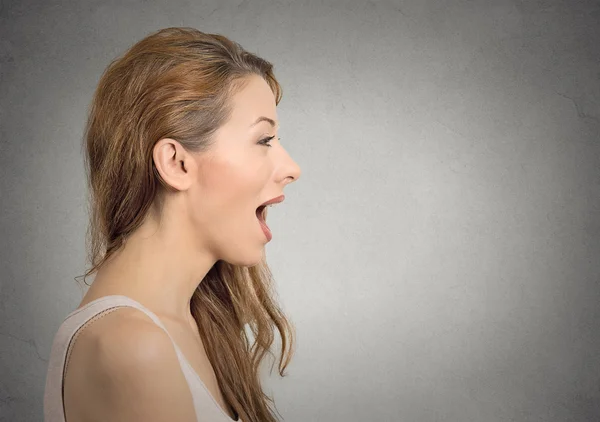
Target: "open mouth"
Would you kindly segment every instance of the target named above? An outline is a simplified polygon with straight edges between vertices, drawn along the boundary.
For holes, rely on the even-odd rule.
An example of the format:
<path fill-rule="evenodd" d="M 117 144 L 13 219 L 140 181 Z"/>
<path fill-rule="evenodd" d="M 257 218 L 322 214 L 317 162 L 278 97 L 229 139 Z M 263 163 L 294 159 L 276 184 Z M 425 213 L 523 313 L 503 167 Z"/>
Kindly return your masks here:
<path fill-rule="evenodd" d="M 266 206 L 262 205 L 256 209 L 256 214 L 259 221 L 263 221 L 264 223 L 266 216 Z"/>
<path fill-rule="evenodd" d="M 267 212 L 266 210 L 267 206 L 261 205 L 256 210 L 256 215 L 260 225 L 268 240 L 272 239 L 272 235 L 270 230 L 266 223 L 266 218 Z"/>

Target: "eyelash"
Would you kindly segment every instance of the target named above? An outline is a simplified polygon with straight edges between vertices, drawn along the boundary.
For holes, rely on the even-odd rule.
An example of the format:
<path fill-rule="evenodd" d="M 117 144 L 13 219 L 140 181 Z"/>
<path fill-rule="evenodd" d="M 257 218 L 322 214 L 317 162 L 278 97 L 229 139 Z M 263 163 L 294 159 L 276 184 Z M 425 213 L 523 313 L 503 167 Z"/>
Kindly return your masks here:
<path fill-rule="evenodd" d="M 272 140 L 276 136 L 270 136 L 272 137 L 265 138 L 259 141 L 259 144 L 265 145 L 266 146 L 271 147 L 273 146 L 267 143 Z M 279 140 L 281 139 L 279 138 L 278 138 Z"/>

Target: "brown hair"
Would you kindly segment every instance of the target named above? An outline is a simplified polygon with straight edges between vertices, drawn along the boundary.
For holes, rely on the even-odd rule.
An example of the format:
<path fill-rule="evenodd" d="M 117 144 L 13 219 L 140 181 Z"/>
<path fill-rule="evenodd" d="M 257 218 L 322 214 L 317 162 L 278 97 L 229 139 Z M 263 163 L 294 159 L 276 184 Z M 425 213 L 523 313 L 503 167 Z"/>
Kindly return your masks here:
<path fill-rule="evenodd" d="M 155 142 L 166 137 L 178 140 L 185 149 L 194 152 L 206 151 L 210 146 L 213 134 L 231 115 L 231 96 L 244 86 L 248 76 L 259 75 L 269 84 L 279 105 L 282 89 L 274 76 L 271 63 L 246 51 L 238 44 L 221 35 L 204 33 L 192 28 L 167 28 L 153 33 L 132 46 L 125 54 L 111 62 L 101 77 L 92 101 L 84 136 L 90 222 L 87 235 L 88 258 L 92 266 L 85 274 L 83 279 L 91 275 L 123 245 L 128 236 L 140 226 L 150 209 L 155 206 L 161 211 L 164 190 L 174 190 L 161 177 L 154 164 L 152 153 Z M 274 299 L 272 275 L 263 255 L 263 262 L 251 267 L 241 267 L 218 260 L 200 283 L 191 299 L 191 312 L 197 324 L 220 387 L 227 401 L 244 422 L 268 422 L 277 420 L 268 403 L 275 402 L 261 390 L 258 367 L 267 353 L 275 357 L 270 349 L 276 328 L 281 336 L 282 346 L 278 370 L 282 377 L 293 353 L 294 329 Z M 250 328 L 254 342 L 249 341 L 246 325 Z"/>

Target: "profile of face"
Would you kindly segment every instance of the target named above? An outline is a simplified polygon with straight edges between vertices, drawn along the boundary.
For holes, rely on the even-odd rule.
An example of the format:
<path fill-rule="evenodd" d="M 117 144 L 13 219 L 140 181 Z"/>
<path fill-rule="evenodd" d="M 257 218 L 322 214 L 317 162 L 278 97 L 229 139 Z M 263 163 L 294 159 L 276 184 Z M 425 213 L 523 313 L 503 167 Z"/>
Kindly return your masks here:
<path fill-rule="evenodd" d="M 278 121 L 274 94 L 265 80 L 257 75 L 249 77 L 249 82 L 232 98 L 233 108 L 231 119 L 218 129 L 214 136 L 214 142 L 208 151 L 186 155 L 186 175 L 189 179 L 184 190 L 177 193 L 184 195 L 177 201 L 185 229 L 188 246 L 198 250 L 209 251 L 213 257 L 236 265 L 251 266 L 260 262 L 264 253 L 264 247 L 268 240 L 258 220 L 256 209 L 263 203 L 284 193 L 285 186 L 300 177 L 301 170 L 279 142 L 277 131 Z M 262 117 L 275 121 L 275 127 L 267 120 Z M 263 139 L 273 137 L 269 142 Z"/>

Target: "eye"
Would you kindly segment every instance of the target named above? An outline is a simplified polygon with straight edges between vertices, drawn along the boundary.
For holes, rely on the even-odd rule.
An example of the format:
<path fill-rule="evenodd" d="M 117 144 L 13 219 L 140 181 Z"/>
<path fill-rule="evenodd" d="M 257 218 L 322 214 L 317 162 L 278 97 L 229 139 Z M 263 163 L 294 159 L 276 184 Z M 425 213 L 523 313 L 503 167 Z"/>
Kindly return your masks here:
<path fill-rule="evenodd" d="M 265 138 L 260 140 L 258 143 L 269 147 L 271 147 L 273 146 L 268 143 L 276 136 L 270 136 L 272 137 Z"/>

